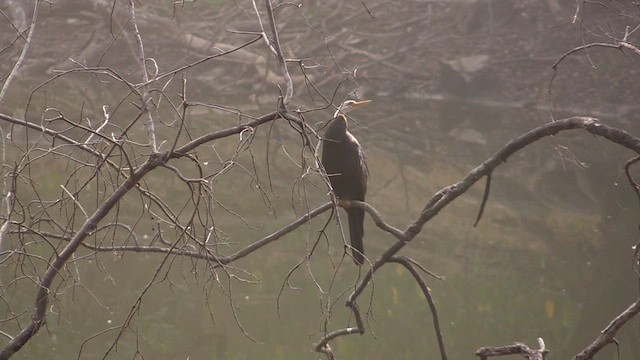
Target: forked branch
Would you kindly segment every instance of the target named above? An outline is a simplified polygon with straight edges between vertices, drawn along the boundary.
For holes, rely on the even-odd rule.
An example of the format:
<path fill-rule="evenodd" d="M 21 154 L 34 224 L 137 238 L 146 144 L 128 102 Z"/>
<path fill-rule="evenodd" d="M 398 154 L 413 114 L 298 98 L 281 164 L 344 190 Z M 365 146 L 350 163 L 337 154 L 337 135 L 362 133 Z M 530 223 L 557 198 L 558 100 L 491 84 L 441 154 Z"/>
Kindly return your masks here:
<path fill-rule="evenodd" d="M 616 342 L 615 337 L 616 334 L 623 326 L 640 312 L 640 299 L 639 299 L 619 315 L 603 330 L 601 332 L 595 340 L 581 352 L 573 358 L 576 360 L 586 360 L 593 359 L 596 353 L 609 344 Z"/>
<path fill-rule="evenodd" d="M 51 285 L 63 267 L 76 251 L 83 243 L 87 237 L 95 232 L 101 220 L 105 218 L 127 193 L 132 189 L 150 172 L 172 159 L 181 158 L 197 147 L 211 141 L 239 133 L 248 127 L 255 127 L 278 118 L 278 114 L 274 113 L 263 116 L 247 123 L 205 135 L 190 142 L 180 147 L 173 152 L 166 151 L 150 155 L 144 164 L 134 171 L 117 188 L 89 217 L 49 265 L 40 280 L 34 306 L 34 313 L 30 321 L 16 336 L 12 338 L 0 352 L 0 360 L 8 359 L 25 345 L 39 330 L 45 324 Z M 326 204 L 321 210 L 317 210 L 316 215 L 329 208 Z M 77 144 L 73 139 L 66 139 L 70 142 Z M 89 151 L 86 146 L 80 145 L 83 149 Z M 241 254 L 235 258 L 245 256 Z"/>
<path fill-rule="evenodd" d="M 507 355 L 520 354 L 528 360 L 545 360 L 548 352 L 542 338 L 538 338 L 539 349 L 532 349 L 527 345 L 518 343 L 513 345 L 497 347 L 484 347 L 477 350 L 475 354 L 483 360 L 486 360 L 490 357 L 494 357 Z"/>
<path fill-rule="evenodd" d="M 599 136 L 640 154 L 640 139 L 623 130 L 608 126 L 591 117 L 573 117 L 548 123 L 532 130 L 509 142 L 488 159 L 470 172 L 465 178 L 456 183 L 441 189 L 427 201 L 417 219 L 402 232 L 384 222 L 378 212 L 368 204 L 356 201 L 351 202 L 352 206 L 361 207 L 370 214 L 378 227 L 393 235 L 398 240 L 384 251 L 379 258 L 372 262 L 370 267 L 347 301 L 347 306 L 352 306 L 358 297 L 368 285 L 373 277 L 373 273 L 387 263 L 392 261 L 396 255 L 403 247 L 420 233 L 425 224 L 439 213 L 443 208 L 463 194 L 482 178 L 490 175 L 513 154 L 531 144 L 543 138 L 555 135 L 563 131 L 569 130 L 582 129 L 594 135 Z M 326 344 L 330 335 L 333 339 L 338 336 L 364 332 L 364 328 L 359 331 L 338 331 L 324 337 L 318 344 Z M 317 351 L 327 352 L 316 346 Z M 328 344 L 320 348 L 330 349 Z"/>

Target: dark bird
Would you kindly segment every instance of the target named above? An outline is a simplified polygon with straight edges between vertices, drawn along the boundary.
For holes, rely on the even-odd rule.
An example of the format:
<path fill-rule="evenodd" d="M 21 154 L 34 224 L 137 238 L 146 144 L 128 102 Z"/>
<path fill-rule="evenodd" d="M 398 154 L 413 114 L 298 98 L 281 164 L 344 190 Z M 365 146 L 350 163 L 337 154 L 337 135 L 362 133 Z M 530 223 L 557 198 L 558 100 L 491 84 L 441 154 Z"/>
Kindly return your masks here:
<path fill-rule="evenodd" d="M 338 109 L 326 129 L 322 143 L 322 163 L 327 174 L 334 193 L 338 200 L 352 200 L 365 201 L 365 196 L 368 171 L 363 150 L 357 140 L 347 129 L 347 120 L 345 113 L 355 108 L 368 104 L 370 100 L 355 101 L 347 99 Z M 349 228 L 353 258 L 356 264 L 360 265 L 364 264 L 364 250 L 363 241 L 364 229 L 363 225 L 364 219 L 364 210 L 360 208 L 345 206 L 348 216 Z"/>

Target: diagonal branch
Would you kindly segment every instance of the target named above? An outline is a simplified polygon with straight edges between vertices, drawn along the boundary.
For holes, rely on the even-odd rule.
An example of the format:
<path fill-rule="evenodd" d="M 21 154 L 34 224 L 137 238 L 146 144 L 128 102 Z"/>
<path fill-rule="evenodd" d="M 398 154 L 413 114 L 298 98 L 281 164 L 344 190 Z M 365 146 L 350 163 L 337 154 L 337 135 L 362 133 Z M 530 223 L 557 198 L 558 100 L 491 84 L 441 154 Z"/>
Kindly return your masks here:
<path fill-rule="evenodd" d="M 168 156 L 171 158 L 178 158 L 184 156 L 199 146 L 208 142 L 221 138 L 236 134 L 238 134 L 247 129 L 254 128 L 265 123 L 278 119 L 281 115 L 275 112 L 273 112 L 262 116 L 250 122 L 203 135 L 177 148 Z"/>
<path fill-rule="evenodd" d="M 416 268 L 414 263 L 411 259 L 401 256 L 403 257 L 394 257 L 390 259 L 390 262 L 394 262 L 403 265 L 412 275 L 420 287 L 424 296 L 426 298 L 433 317 L 433 324 L 437 339 L 442 360 L 446 360 L 447 358 L 441 327 L 434 300 L 431 295 L 431 291 L 422 277 Z"/>
<path fill-rule="evenodd" d="M 517 343 L 513 345 L 497 347 L 484 347 L 477 350 L 475 354 L 481 358 L 481 360 L 486 360 L 490 357 L 494 357 L 507 355 L 520 354 L 528 360 L 545 360 L 548 353 L 543 338 L 538 338 L 539 349 L 533 349 L 526 345 L 525 344 Z"/>
<path fill-rule="evenodd" d="M 146 68 L 146 60 L 142 38 L 139 31 L 136 19 L 135 4 L 134 0 L 130 0 L 130 15 L 136 41 L 138 47 L 139 65 L 141 69 L 144 86 L 142 86 L 142 107 L 148 118 L 146 123 L 149 145 L 151 149 L 151 153 L 155 153 L 158 151 L 156 142 L 155 127 L 153 118 L 148 108 L 151 101 L 148 88 L 149 78 Z"/>
<path fill-rule="evenodd" d="M 283 104 L 286 108 L 290 102 L 293 96 L 294 91 L 293 87 L 293 83 L 290 75 L 288 71 L 286 61 L 283 54 L 280 43 L 279 36 L 271 2 L 271 0 L 265 0 L 269 21 L 273 38 L 273 46 L 278 64 L 284 78 L 286 86 L 286 92 L 283 100 Z"/>
<path fill-rule="evenodd" d="M 420 232 L 425 224 L 434 217 L 446 206 L 468 190 L 482 178 L 492 173 L 498 166 L 507 161 L 510 156 L 534 142 L 546 137 L 555 135 L 565 130 L 583 129 L 592 134 L 600 136 L 640 154 L 640 140 L 623 130 L 611 127 L 601 123 L 597 119 L 590 117 L 573 117 L 548 123 L 530 131 L 509 142 L 487 160 L 473 170 L 463 180 L 439 190 L 424 206 L 418 218 L 403 231 L 399 233 L 390 232 L 399 240 L 391 246 L 376 260 L 352 295 L 350 301 L 356 298 L 364 289 L 375 271 L 399 251 Z M 376 214 L 359 202 L 353 201 L 353 205 L 364 208 L 376 219 Z"/>
<path fill-rule="evenodd" d="M 10 341 L 4 347 L 0 352 L 0 360 L 4 360 L 9 358 L 23 347 L 40 329 L 45 323 L 51 285 L 63 267 L 88 236 L 95 232 L 101 220 L 115 208 L 122 198 L 142 180 L 147 174 L 171 159 L 183 157 L 200 145 L 213 140 L 239 133 L 247 128 L 256 126 L 274 120 L 280 116 L 276 113 L 272 113 L 258 118 L 251 122 L 209 134 L 196 139 L 177 149 L 173 152 L 166 151 L 159 153 L 152 153 L 141 167 L 135 170 L 131 169 L 131 174 L 101 205 L 84 223 L 63 249 L 50 264 L 40 280 L 34 306 L 35 309 L 30 322 Z M 330 208 L 331 204 L 329 203 L 316 210 L 314 214 L 307 214 L 302 223 Z M 293 229 L 277 233 L 262 240 L 265 244 L 280 237 Z M 254 244 L 254 248 L 247 250 L 243 253 L 234 254 L 228 262 L 244 256 L 258 248 Z M 74 139 L 67 138 L 64 140 L 74 144 L 78 144 Z M 82 149 L 92 152 L 83 144 L 79 144 Z M 18 120 L 22 125 L 29 126 L 27 122 L 22 122 Z M 95 156 L 102 158 L 101 153 Z M 51 135 L 57 135 L 54 131 Z"/>
<path fill-rule="evenodd" d="M 596 353 L 606 346 L 616 341 L 615 338 L 616 333 L 629 321 L 640 312 L 640 299 L 631 305 L 611 322 L 598 336 L 593 343 L 586 347 L 584 350 L 574 357 L 574 360 L 584 360 L 593 359 Z"/>
<path fill-rule="evenodd" d="M 23 62 L 30 45 L 32 42 L 33 35 L 35 32 L 37 20 L 39 0 L 34 0 L 34 10 L 31 23 L 26 41 L 24 46 L 19 57 L 11 71 L 7 77 L 0 91 L 0 109 L 3 102 L 4 97 L 8 88 L 9 88 L 11 82 L 16 75 L 19 69 Z"/>
<path fill-rule="evenodd" d="M 506 161 L 510 156 L 529 145 L 543 138 L 555 135 L 563 131 L 569 130 L 582 129 L 592 134 L 597 135 L 640 154 L 640 139 L 623 130 L 608 126 L 591 117 L 573 117 L 550 122 L 532 130 L 509 142 L 488 159 L 474 169 L 463 179 L 456 183 L 442 189 L 432 196 L 423 208 L 417 219 L 407 227 L 404 231 L 400 231 L 385 223 L 375 209 L 369 205 L 358 201 L 350 201 L 351 205 L 362 208 L 370 214 L 378 227 L 388 232 L 399 240 L 382 253 L 379 258 L 372 262 L 371 266 L 361 279 L 348 299 L 346 305 L 353 308 L 357 298 L 368 285 L 373 277 L 373 273 L 387 263 L 393 261 L 394 257 L 403 247 L 420 233 L 426 223 L 434 217 L 446 206 L 468 190 L 477 182 L 484 177 L 493 173 L 496 168 Z M 316 347 L 316 350 L 327 354 L 328 344 L 328 335 L 319 342 L 324 346 Z M 332 338 L 349 334 L 343 331 L 330 334 Z M 640 306 L 637 302 L 628 312 L 638 313 L 635 308 Z M 619 327 L 613 326 L 614 332 Z"/>
<path fill-rule="evenodd" d="M 6 360 L 23 347 L 29 339 L 36 334 L 46 321 L 46 312 L 49 299 L 50 288 L 54 280 L 62 268 L 88 236 L 96 229 L 98 224 L 116 205 L 128 191 L 135 187 L 138 182 L 147 174 L 165 161 L 162 157 L 155 155 L 151 155 L 142 167 L 136 170 L 131 177 L 125 180 L 111 196 L 98 208 L 75 234 L 71 240 L 50 264 L 40 280 L 35 302 L 35 310 L 30 323 L 17 335 L 8 343 L 0 353 L 0 360 Z"/>

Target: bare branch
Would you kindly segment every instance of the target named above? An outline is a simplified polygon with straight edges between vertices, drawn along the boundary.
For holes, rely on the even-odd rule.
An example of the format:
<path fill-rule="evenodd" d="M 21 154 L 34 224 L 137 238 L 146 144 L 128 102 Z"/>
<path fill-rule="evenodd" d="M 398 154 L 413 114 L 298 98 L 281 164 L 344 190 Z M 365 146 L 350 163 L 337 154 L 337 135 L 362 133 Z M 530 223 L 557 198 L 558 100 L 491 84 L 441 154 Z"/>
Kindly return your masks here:
<path fill-rule="evenodd" d="M 423 294 L 427 300 L 433 317 L 433 324 L 437 339 L 442 360 L 446 360 L 447 358 L 442 332 L 438 315 L 434 300 L 431 295 L 431 291 L 422 277 L 416 269 L 412 260 L 406 257 L 392 257 L 389 261 L 403 265 L 411 274 L 420 287 Z"/>
<path fill-rule="evenodd" d="M 148 108 L 151 100 L 148 89 L 149 77 L 146 68 L 146 63 L 147 59 L 145 56 L 144 48 L 142 38 L 139 31 L 136 19 L 135 4 L 135 0 L 129 0 L 131 21 L 133 28 L 135 37 L 138 47 L 139 65 L 142 72 L 143 83 L 142 88 L 142 107 L 147 116 L 147 122 L 146 122 L 149 145 L 152 153 L 156 153 L 158 150 L 156 142 L 155 126 L 153 118 Z"/>
<path fill-rule="evenodd" d="M 616 342 L 615 337 L 616 333 L 629 321 L 640 312 L 640 299 L 638 299 L 624 311 L 613 320 L 598 336 L 593 343 L 588 346 L 584 350 L 574 357 L 574 360 L 586 360 L 593 359 L 596 353 L 597 353 L 606 346 L 612 343 Z"/>
<path fill-rule="evenodd" d="M 0 93 L 0 101 L 16 73 L 32 76 L 25 84 L 35 81 L 25 107 L 0 112 L 0 121 L 13 129 L 5 138 L 1 128 L 3 197 L 0 202 L 0 244 L 9 250 L 0 252 L 0 264 L 16 273 L 6 288 L 0 281 L 0 297 L 10 329 L 1 332 L 0 360 L 10 358 L 57 314 L 62 321 L 67 292 L 85 289 L 99 305 L 100 299 L 84 286 L 83 261 L 90 262 L 110 277 L 104 258 L 131 258 L 142 252 L 160 261 L 139 287 L 124 321 L 86 339 L 118 333 L 106 355 L 116 356 L 118 341 L 133 338 L 133 358 L 142 358 L 144 335 L 140 324 L 152 286 L 180 287 L 174 276 L 203 285 L 207 307 L 213 304 L 211 290 L 221 291 L 240 330 L 249 337 L 242 324 L 235 284 L 257 283 L 260 278 L 235 264 L 254 265 L 249 259 L 282 240 L 302 240 L 307 249 L 283 279 L 276 307 L 286 286 L 295 289 L 294 275 L 306 265 L 305 279 L 314 283 L 323 317 L 322 337 L 314 349 L 333 359 L 332 341 L 343 335 L 364 334 L 374 314 L 375 272 L 389 263 L 398 263 L 410 272 L 430 308 L 442 360 L 447 358 L 436 308 L 426 276 L 442 279 L 415 261 L 399 254 L 439 212 L 481 180 L 487 181 L 474 226 L 482 217 L 489 198 L 493 173 L 513 154 L 538 140 L 566 130 L 582 129 L 640 153 L 640 139 L 588 117 L 574 117 L 543 125 L 511 141 L 461 179 L 433 194 L 425 194 L 421 211 L 401 227 L 386 220 L 383 211 L 363 202 L 340 200 L 325 192 L 329 185 L 319 157 L 322 127 L 316 116 L 353 88 L 357 71 L 366 70 L 367 85 L 384 84 L 393 90 L 396 76 L 402 74 L 406 91 L 439 89 L 438 62 L 453 55 L 438 48 L 432 60 L 412 63 L 422 54 L 416 50 L 439 42 L 455 48 L 449 40 L 466 31 L 469 17 L 457 24 L 449 18 L 435 16 L 441 3 L 430 3 L 419 13 L 408 7 L 395 25 L 383 17 L 353 32 L 352 21 L 395 8 L 381 3 L 369 7 L 361 0 L 361 10 L 339 1 L 313 16 L 299 3 L 252 0 L 253 10 L 237 4 L 198 23 L 176 12 L 170 20 L 132 1 L 95 1 L 111 17 L 103 20 L 99 11 L 74 21 L 77 26 L 108 19 L 111 31 L 92 33 L 70 59 L 74 69 L 58 62 L 72 53 L 47 46 L 50 63 L 35 63 L 27 75 L 25 55 L 42 49 L 31 46 L 37 18 L 35 10 L 28 29 L 28 17 L 21 11 L 21 26 L 10 24 L 17 32 L 1 52 L 26 40 L 19 59 Z M 554 75 L 569 58 L 591 51 L 597 47 L 612 48 L 638 55 L 637 34 L 640 27 L 629 14 L 617 14 L 617 5 L 579 0 L 574 19 L 582 27 L 582 46 L 565 53 L 553 66 Z M 354 281 L 342 289 L 349 251 L 341 251 L 337 260 L 326 230 L 337 216 L 339 239 L 348 247 L 338 206 L 363 208 L 389 241 L 383 250 L 356 271 Z M 629 22 L 623 33 L 619 24 L 593 31 L 583 26 L 584 7 L 600 6 Z M 251 231 L 260 231 L 259 221 L 274 226 L 271 220 L 255 219 L 244 212 L 256 203 L 283 225 L 249 239 L 226 231 L 237 224 Z M 346 301 L 350 322 L 334 331 L 336 308 Z M 10 293 L 25 286 L 34 288 L 35 302 L 25 304 Z M 526 61 L 548 62 L 551 58 L 534 53 L 539 42 L 519 52 Z M 295 94 L 294 82 L 304 81 L 308 94 L 299 100 L 300 108 L 289 110 Z M 242 49 L 262 40 L 275 61 L 277 70 L 266 56 Z M 624 165 L 628 180 L 640 200 L 640 185 L 631 173 L 640 155 Z M 329 270 L 311 261 L 324 244 L 328 255 Z M 471 90 L 484 80 L 484 65 L 465 82 Z M 283 45 L 314 58 L 294 59 L 285 57 Z M 413 29 L 427 26 L 434 29 L 416 39 L 409 39 Z M 279 98 L 263 91 L 270 83 L 281 84 Z M 367 287 L 371 302 L 366 310 L 359 298 Z M 219 58 L 227 62 L 225 67 L 196 69 L 200 64 L 216 65 Z M 274 107 L 260 116 L 251 113 L 266 103 Z M 594 348 L 614 340 L 612 333 L 592 344 Z M 306 240 L 291 236 L 307 225 Z M 256 103 L 243 107 L 231 103 L 247 98 Z M 292 184 L 281 178 L 282 168 L 295 178 Z M 288 63 L 296 62 L 301 76 L 289 72 Z M 491 57 L 493 66 L 515 60 Z M 277 192 L 290 184 L 290 200 Z M 189 96 L 186 81 L 199 77 Z M 240 196 L 228 193 L 228 183 L 241 190 Z M 153 48 L 152 34 L 161 40 L 162 48 Z M 318 196 L 330 196 L 331 202 L 316 204 Z M 525 354 L 527 347 L 518 345 L 510 349 Z M 637 270 L 639 248 L 635 250 L 633 268 Z M 129 46 L 123 57 L 113 49 Z M 24 111 L 23 120 L 6 115 Z M 188 1 L 176 1 L 187 13 Z M 399 175 L 405 183 L 412 180 L 400 170 Z M 599 36 L 598 43 L 588 44 L 590 36 Z M 309 35 L 319 41 L 315 44 L 305 43 Z M 234 93 L 246 86 L 252 94 Z M 176 74 L 182 78 L 182 87 L 174 81 Z M 503 78 L 522 72 L 506 71 Z M 168 58 L 151 58 L 155 52 Z M 506 80 L 503 89 L 514 90 Z M 185 33 L 189 27 L 200 35 Z M 223 31 L 237 26 L 245 30 Z M 74 33 L 76 41 L 87 38 Z M 546 351 L 542 341 L 537 352 Z M 334 94 L 324 93 L 329 85 Z"/>
<path fill-rule="evenodd" d="M 476 227 L 481 219 L 488 199 L 491 187 L 491 185 L 492 173 L 490 172 L 486 177 L 485 189 L 483 195 L 482 201 L 474 224 L 474 227 Z"/>
<path fill-rule="evenodd" d="M 244 257 L 257 249 L 262 247 L 276 240 L 286 234 L 294 230 L 311 219 L 330 209 L 334 203 L 328 202 L 304 215 L 294 222 L 262 239 L 255 242 L 242 250 L 235 253 L 227 258 L 223 263 L 228 263 Z"/>
<path fill-rule="evenodd" d="M 146 174 L 164 162 L 165 160 L 161 157 L 151 155 L 142 167 L 135 171 L 133 175 L 123 182 L 118 188 L 91 216 L 75 234 L 71 240 L 49 265 L 42 277 L 39 288 L 37 292 L 35 304 L 35 311 L 30 323 L 17 335 L 8 343 L 0 353 L 0 360 L 8 359 L 26 343 L 44 324 L 46 320 L 46 312 L 51 284 L 64 265 L 86 238 L 90 234 L 95 230 L 100 220 L 104 218 L 128 191 L 132 189 Z"/>
<path fill-rule="evenodd" d="M 240 50 L 251 45 L 261 39 L 263 37 L 258 36 L 247 42 L 240 45 L 236 47 L 229 47 L 228 49 L 212 55 L 207 56 L 192 63 L 179 67 L 175 69 L 159 75 L 153 79 L 138 85 L 139 86 L 144 86 L 149 84 L 154 81 L 158 81 L 167 77 L 172 76 L 183 71 L 201 64 L 210 60 L 222 57 Z"/>
<path fill-rule="evenodd" d="M 399 240 L 384 251 L 378 259 L 372 262 L 371 266 L 347 301 L 347 305 L 355 303 L 356 298 L 363 292 L 373 277 L 373 273 L 389 261 L 410 241 L 420 232 L 425 223 L 438 214 L 443 208 L 465 192 L 475 183 L 492 172 L 512 155 L 530 144 L 545 137 L 554 135 L 567 130 L 582 129 L 594 135 L 600 136 L 640 154 L 640 140 L 625 131 L 602 124 L 597 119 L 589 117 L 574 117 L 548 123 L 530 131 L 517 138 L 510 141 L 483 163 L 474 169 L 462 180 L 439 191 L 426 203 L 419 216 L 405 231 L 396 232 L 380 219 L 373 208 L 359 202 L 352 201 L 351 205 L 364 208 L 375 220 L 377 225 L 395 236 Z"/>
<path fill-rule="evenodd" d="M 513 345 L 498 347 L 484 347 L 477 350 L 475 355 L 480 357 L 482 360 L 486 360 L 490 357 L 494 357 L 507 355 L 520 354 L 528 360 L 545 360 L 548 352 L 544 345 L 544 341 L 538 337 L 538 341 L 540 348 L 536 350 L 532 349 L 526 345 L 518 343 Z"/>
<path fill-rule="evenodd" d="M 285 108 L 287 107 L 292 99 L 294 91 L 293 86 L 293 82 L 289 73 L 287 66 L 281 47 L 276 23 L 271 2 L 271 0 L 265 0 L 266 7 L 272 34 L 273 38 L 273 46 L 278 64 L 284 78 L 286 86 L 286 90 L 285 95 L 282 102 Z"/>
<path fill-rule="evenodd" d="M 226 129 L 207 134 L 193 140 L 176 149 L 171 155 L 171 158 L 176 158 L 184 156 L 189 152 L 201 145 L 214 140 L 236 134 L 238 134 L 248 128 L 253 128 L 279 118 L 280 114 L 276 112 L 264 115 L 250 122 Z"/>
<path fill-rule="evenodd" d="M 11 222 L 11 215 L 13 211 L 15 192 L 15 179 L 17 175 L 15 170 L 16 166 L 14 166 L 14 170 L 11 178 L 12 180 L 10 185 L 8 180 L 9 174 L 5 174 L 2 179 L 2 203 L 0 203 L 0 213 L 5 219 L 5 220 L 0 227 L 0 249 L 2 249 L 2 245 L 6 235 L 9 233 L 9 229 Z M 1 173 L 4 174 L 4 170 L 7 166 L 6 161 L 6 142 L 4 132 L 0 127 L 0 135 L 3 139 L 0 139 L 1 150 L 1 155 L 2 161 L 0 165 L 2 169 Z"/>
<path fill-rule="evenodd" d="M 32 41 L 33 35 L 35 32 L 37 20 L 39 0 L 34 0 L 34 7 L 31 24 L 27 38 L 20 55 L 14 66 L 9 74 L 6 79 L 0 91 L 0 105 L 1 107 L 4 101 L 4 97 L 13 79 L 16 75 L 25 58 L 27 52 Z"/>

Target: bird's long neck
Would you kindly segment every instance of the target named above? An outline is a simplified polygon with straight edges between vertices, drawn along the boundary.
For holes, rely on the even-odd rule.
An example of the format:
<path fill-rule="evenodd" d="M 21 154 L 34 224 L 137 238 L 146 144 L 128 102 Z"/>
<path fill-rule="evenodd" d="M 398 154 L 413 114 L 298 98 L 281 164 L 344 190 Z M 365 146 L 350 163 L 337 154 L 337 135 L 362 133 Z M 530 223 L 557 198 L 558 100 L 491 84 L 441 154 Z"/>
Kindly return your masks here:
<path fill-rule="evenodd" d="M 344 114 L 340 113 L 333 119 L 332 119 L 325 133 L 325 137 L 329 139 L 336 140 L 342 140 L 347 137 L 347 120 Z"/>

